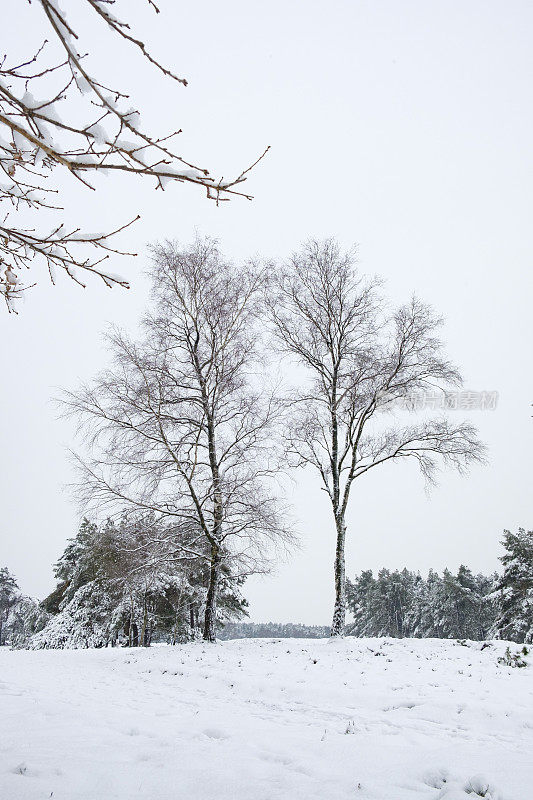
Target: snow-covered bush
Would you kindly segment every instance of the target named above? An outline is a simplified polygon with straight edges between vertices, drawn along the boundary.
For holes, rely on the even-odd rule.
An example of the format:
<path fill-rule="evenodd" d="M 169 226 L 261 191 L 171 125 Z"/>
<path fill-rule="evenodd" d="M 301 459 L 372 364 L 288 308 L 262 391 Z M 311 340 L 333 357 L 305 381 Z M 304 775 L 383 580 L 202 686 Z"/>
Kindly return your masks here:
<path fill-rule="evenodd" d="M 525 646 L 520 650 L 516 650 L 513 654 L 509 646 L 508 646 L 505 651 L 504 655 L 497 659 L 497 663 L 501 665 L 516 668 L 528 667 L 528 663 L 524 658 L 529 652 Z"/>
<path fill-rule="evenodd" d="M 46 625 L 50 616 L 37 601 L 32 598 L 24 596 L 20 596 L 17 600 L 12 609 L 8 624 L 8 628 L 7 635 L 9 644 L 14 648 L 23 648 L 27 647 L 33 635 L 41 631 Z"/>

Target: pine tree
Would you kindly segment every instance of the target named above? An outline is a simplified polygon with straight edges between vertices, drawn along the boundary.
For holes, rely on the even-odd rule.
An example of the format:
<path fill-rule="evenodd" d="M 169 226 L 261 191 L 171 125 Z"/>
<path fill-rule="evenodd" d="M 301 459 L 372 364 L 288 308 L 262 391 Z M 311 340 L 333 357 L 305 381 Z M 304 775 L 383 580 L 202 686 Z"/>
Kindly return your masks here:
<path fill-rule="evenodd" d="M 430 569 L 422 599 L 423 604 L 420 611 L 421 623 L 417 635 L 426 638 L 442 636 L 440 632 L 442 623 L 441 594 L 441 588 L 442 580 L 436 571 Z"/>
<path fill-rule="evenodd" d="M 533 643 L 533 531 L 520 528 L 516 534 L 512 533 L 508 530 L 504 531 L 503 545 L 506 551 L 500 559 L 504 568 L 504 572 L 497 584 L 496 588 L 499 604 L 499 613 L 493 631 L 494 637 L 518 642 Z"/>
<path fill-rule="evenodd" d="M 62 555 L 54 567 L 54 576 L 58 582 L 56 589 L 43 601 L 43 606 L 50 614 L 56 614 L 71 600 L 78 589 L 98 577 L 98 563 L 95 557 L 95 543 L 98 532 L 97 526 L 86 518 L 84 518 L 75 537 L 69 541 Z"/>
<path fill-rule="evenodd" d="M 5 636 L 6 627 L 12 608 L 16 601 L 18 594 L 18 585 L 16 579 L 9 571 L 6 566 L 0 569 L 0 646 L 6 644 L 6 634 Z"/>
<path fill-rule="evenodd" d="M 405 616 L 406 635 L 413 637 L 422 638 L 432 635 L 429 618 L 428 587 L 428 581 L 424 580 L 419 573 L 415 574 L 411 573 L 412 578 L 411 587 L 412 598 Z"/>
<path fill-rule="evenodd" d="M 373 616 L 375 599 L 377 592 L 377 584 L 376 580 L 373 576 L 372 570 L 362 571 L 361 576 L 357 576 L 353 582 L 348 579 L 346 585 L 347 603 L 347 607 L 353 616 L 354 621 L 348 629 L 348 633 L 357 636 L 375 636 L 375 622 Z"/>
<path fill-rule="evenodd" d="M 482 574 L 476 574 L 475 579 L 479 601 L 477 612 L 476 624 L 478 635 L 471 638 L 482 640 L 486 639 L 491 635 L 491 631 L 498 612 L 498 604 L 495 595 L 495 591 L 499 578 L 498 573 L 494 573 L 488 577 Z"/>
<path fill-rule="evenodd" d="M 474 577 L 470 569 L 461 564 L 454 581 L 454 600 L 457 623 L 457 631 L 456 638 L 474 639 L 479 638 L 480 633 L 478 624 L 481 599 L 478 593 L 478 588 Z"/>

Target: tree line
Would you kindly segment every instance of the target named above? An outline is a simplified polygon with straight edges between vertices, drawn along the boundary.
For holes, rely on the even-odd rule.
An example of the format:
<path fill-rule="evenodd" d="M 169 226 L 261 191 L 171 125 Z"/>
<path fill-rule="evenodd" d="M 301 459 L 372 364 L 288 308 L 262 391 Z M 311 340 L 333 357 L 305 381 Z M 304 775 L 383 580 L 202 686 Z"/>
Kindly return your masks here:
<path fill-rule="evenodd" d="M 201 637 L 200 619 L 207 597 L 207 575 L 200 562 L 186 565 L 148 566 L 136 546 L 149 534 L 146 520 L 133 526 L 124 520 L 118 525 L 109 519 L 100 527 L 85 519 L 55 566 L 56 589 L 40 603 L 20 594 L 16 581 L 6 568 L 0 569 L 0 644 L 37 648 L 128 646 L 148 646 L 155 640 L 173 644 Z M 533 643 L 533 532 L 520 528 L 517 533 L 504 532 L 503 574 L 476 575 L 462 564 L 455 575 L 446 568 L 441 575 L 431 569 L 426 579 L 416 572 L 381 569 L 375 577 L 370 569 L 347 581 L 347 606 L 353 621 L 347 625 L 347 634 L 359 637 L 429 637 L 480 640 L 494 638 Z M 218 638 L 323 638 L 331 632 L 327 627 L 287 623 L 246 623 L 247 603 L 242 594 L 242 579 L 236 581 L 225 571 L 219 595 L 216 625 Z"/>
<path fill-rule="evenodd" d="M 498 614 L 498 604 L 496 594 L 497 576 L 473 575 L 469 568 L 461 565 L 456 575 L 446 568 L 442 575 L 430 569 L 427 578 L 406 569 L 393 571 L 381 569 L 375 577 L 371 570 L 364 571 L 352 582 L 348 582 L 348 606 L 355 619 L 349 630 L 355 636 L 389 636 L 398 638 L 409 637 L 424 638 L 428 637 L 482 640 L 488 638 L 495 625 Z"/>
<path fill-rule="evenodd" d="M 533 532 L 520 527 L 517 533 L 505 530 L 502 542 L 504 553 L 500 559 L 504 568 L 501 575 L 474 575 L 468 567 L 461 565 L 455 575 L 446 568 L 441 575 L 431 569 L 425 580 L 420 574 L 405 569 L 401 571 L 380 570 L 375 577 L 371 570 L 361 572 L 347 587 L 348 606 L 354 620 L 347 631 L 354 636 L 429 637 L 481 640 L 493 638 L 529 643 L 533 642 Z"/>

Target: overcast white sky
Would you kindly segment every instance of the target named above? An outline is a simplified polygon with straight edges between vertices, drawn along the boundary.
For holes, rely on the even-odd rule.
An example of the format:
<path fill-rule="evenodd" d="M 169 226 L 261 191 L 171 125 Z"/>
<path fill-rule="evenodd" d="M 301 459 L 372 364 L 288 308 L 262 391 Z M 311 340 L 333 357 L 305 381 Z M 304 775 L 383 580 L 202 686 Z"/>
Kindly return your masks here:
<path fill-rule="evenodd" d="M 414 291 L 445 316 L 448 353 L 463 369 L 467 389 L 499 391 L 497 411 L 468 412 L 490 449 L 490 464 L 462 477 L 448 472 L 428 497 L 414 465 L 403 464 L 374 471 L 355 488 L 348 516 L 347 574 L 366 568 L 456 568 L 462 561 L 480 572 L 496 570 L 503 527 L 531 526 L 532 378 L 531 358 L 533 149 L 532 70 L 533 4 L 526 2 L 392 0 L 386 1 L 225 2 L 179 3 L 160 0 L 160 17 L 145 12 L 140 2 L 122 4 L 134 10 L 143 36 L 161 58 L 191 82 L 187 89 L 165 82 L 130 52 L 104 38 L 97 41 L 102 65 L 117 75 L 111 85 L 128 89 L 160 133 L 181 126 L 181 153 L 221 175 L 237 174 L 270 143 L 272 150 L 248 181 L 254 202 L 237 199 L 218 208 L 194 188 L 177 184 L 160 193 L 136 180 L 102 178 L 96 194 L 65 184 L 66 217 L 94 230 L 121 223 L 140 212 L 143 217 L 124 243 L 141 253 L 136 260 L 118 260 L 113 269 L 131 278 L 131 291 L 109 290 L 93 281 L 84 292 L 64 277 L 54 289 L 45 280 L 29 293 L 18 317 L 0 314 L 2 348 L 0 526 L 0 564 L 9 566 L 25 592 L 41 598 L 53 587 L 52 565 L 77 527 L 80 515 L 64 488 L 72 476 L 65 449 L 72 444 L 72 431 L 49 402 L 59 387 L 75 387 L 80 378 L 88 379 L 107 362 L 100 334 L 110 319 L 133 332 L 147 299 L 145 247 L 148 242 L 168 237 L 189 241 L 196 230 L 219 237 L 227 255 L 238 259 L 254 254 L 282 258 L 309 236 L 336 236 L 345 247 L 358 242 L 361 270 L 384 276 L 389 296 L 401 303 Z M 298 473 L 293 497 L 302 535 L 302 549 L 272 577 L 248 581 L 251 619 L 329 623 L 332 600 L 333 530 L 325 497 L 313 474 Z M 2 50 L 23 39 L 23 26 L 36 36 L 39 9 L 13 0 L 2 0 Z"/>

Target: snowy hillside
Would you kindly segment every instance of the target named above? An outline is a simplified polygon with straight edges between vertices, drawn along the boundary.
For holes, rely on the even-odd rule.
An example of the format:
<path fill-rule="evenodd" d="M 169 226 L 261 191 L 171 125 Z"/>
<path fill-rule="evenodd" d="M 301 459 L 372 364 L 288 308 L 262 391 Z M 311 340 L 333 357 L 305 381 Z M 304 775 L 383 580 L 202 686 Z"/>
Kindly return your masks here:
<path fill-rule="evenodd" d="M 112 800 L 313 800 L 475 800 L 479 796 L 494 800 L 530 800 L 533 796 L 533 663 L 523 670 L 497 664 L 507 644 L 498 641 L 481 651 L 482 643 L 429 640 L 232 640 L 208 646 L 196 643 L 175 647 L 158 646 L 147 650 L 19 651 L 0 650 L 0 797 L 4 800 Z"/>

